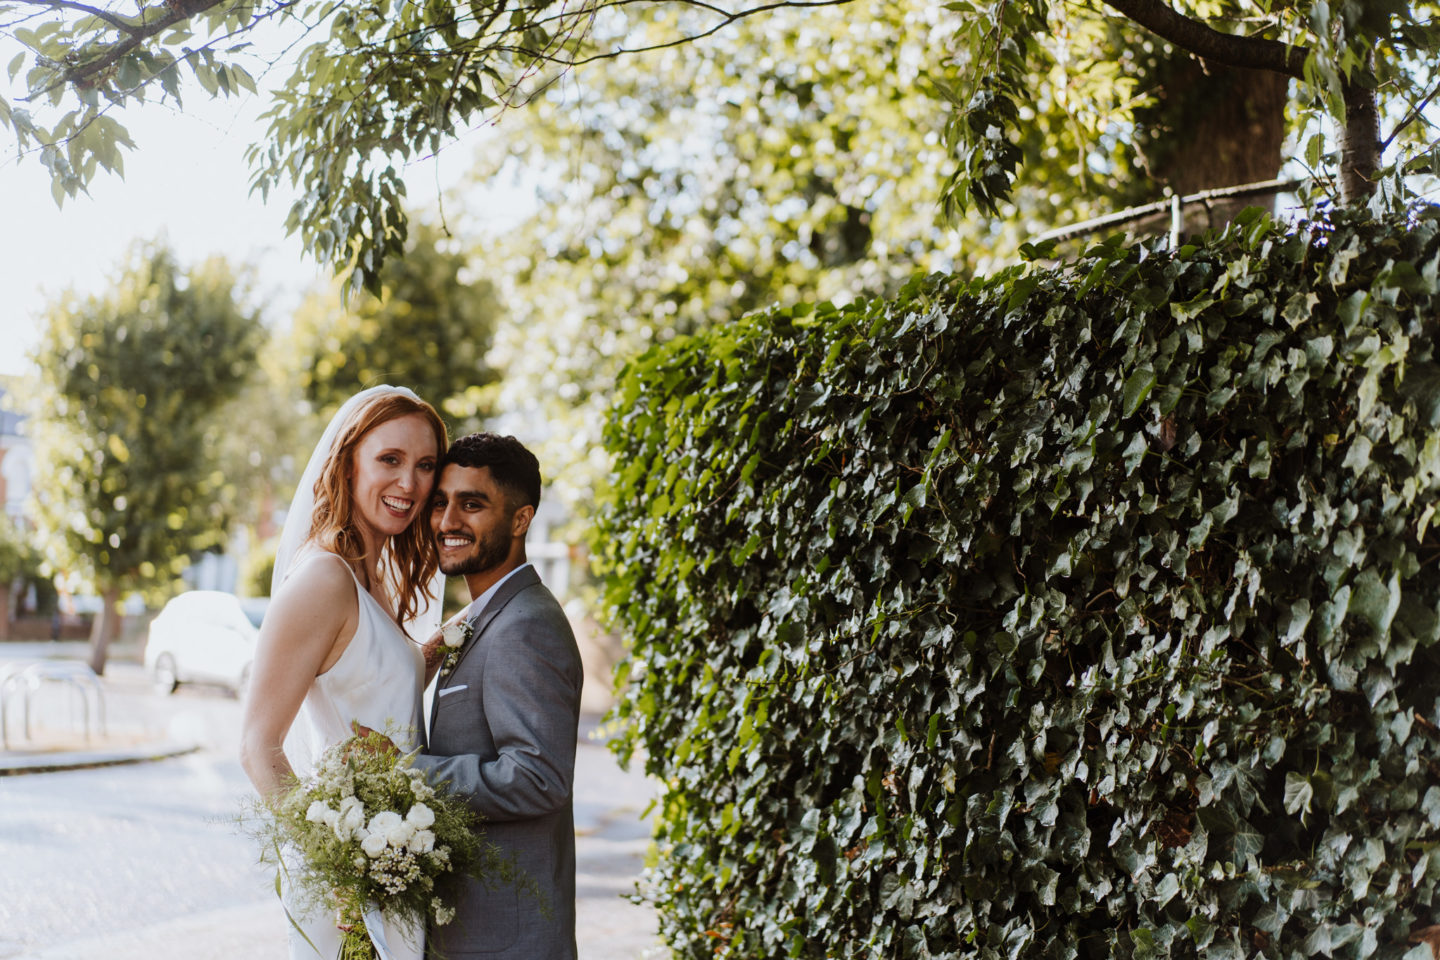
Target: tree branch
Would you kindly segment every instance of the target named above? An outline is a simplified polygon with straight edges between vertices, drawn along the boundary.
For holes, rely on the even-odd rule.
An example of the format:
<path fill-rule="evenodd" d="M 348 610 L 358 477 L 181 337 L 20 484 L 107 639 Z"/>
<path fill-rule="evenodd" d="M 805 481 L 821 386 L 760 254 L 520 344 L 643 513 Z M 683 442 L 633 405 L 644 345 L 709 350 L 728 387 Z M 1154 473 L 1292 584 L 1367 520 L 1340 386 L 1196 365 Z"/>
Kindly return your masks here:
<path fill-rule="evenodd" d="M 54 8 L 61 8 L 77 10 L 102 20 L 125 33 L 132 34 L 137 31 L 137 27 L 120 19 L 109 12 L 101 9 L 71 0 L 17 0 L 21 3 L 30 6 L 42 6 Z"/>
<path fill-rule="evenodd" d="M 1433 87 L 1419 103 L 1413 106 L 1409 113 L 1394 129 L 1391 133 L 1381 144 L 1380 149 L 1382 154 L 1399 135 L 1405 129 L 1417 120 L 1422 118 L 1425 108 L 1437 94 L 1440 94 L 1440 85 Z"/>
<path fill-rule="evenodd" d="M 1178 13 L 1161 0 L 1103 0 L 1107 5 L 1174 45 L 1205 59 L 1233 67 L 1274 71 L 1299 79 L 1304 78 L 1303 65 L 1309 50 L 1304 47 L 1267 39 L 1222 33 L 1201 22 Z"/>
<path fill-rule="evenodd" d="M 669 41 L 632 48 L 619 47 L 609 52 L 567 61 L 554 61 L 571 68 L 602 60 L 617 59 L 621 56 L 670 48 L 683 45 L 712 35 L 729 25 L 750 16 L 784 8 L 804 8 L 838 6 L 848 4 L 853 0 L 779 0 L 751 8 L 734 11 L 727 11 L 700 0 L 685 0 L 685 5 L 700 8 L 721 17 L 721 21 L 709 28 L 693 35 L 686 35 Z"/>
<path fill-rule="evenodd" d="M 140 44 L 178 22 L 189 19 L 227 0 L 194 0 L 189 3 L 166 6 L 167 13 L 159 19 L 130 30 L 126 38 L 107 48 L 98 57 L 68 69 L 62 74 L 59 81 L 40 94 L 64 83 L 72 83 L 86 79 L 107 69 Z"/>

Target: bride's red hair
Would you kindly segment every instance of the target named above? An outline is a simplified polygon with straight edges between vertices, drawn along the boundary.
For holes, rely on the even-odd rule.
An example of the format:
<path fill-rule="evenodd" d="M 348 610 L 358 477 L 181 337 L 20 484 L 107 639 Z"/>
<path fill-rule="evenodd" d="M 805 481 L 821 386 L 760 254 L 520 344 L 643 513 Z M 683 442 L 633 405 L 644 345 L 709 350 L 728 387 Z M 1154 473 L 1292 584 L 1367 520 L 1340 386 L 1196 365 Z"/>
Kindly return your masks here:
<path fill-rule="evenodd" d="M 437 466 L 449 445 L 446 428 L 436 410 L 426 402 L 398 393 L 377 394 L 357 407 L 341 426 L 330 455 L 323 466 L 314 488 L 315 501 L 308 541 L 353 563 L 365 558 L 365 546 L 356 522 L 352 482 L 356 447 L 371 430 L 388 421 L 415 414 L 421 415 L 435 432 Z M 389 539 L 378 562 L 383 576 L 398 592 L 392 599 L 401 625 L 412 619 L 422 610 L 421 596 L 434 599 L 428 587 L 438 568 L 437 554 L 422 505 L 422 512 L 404 532 Z"/>

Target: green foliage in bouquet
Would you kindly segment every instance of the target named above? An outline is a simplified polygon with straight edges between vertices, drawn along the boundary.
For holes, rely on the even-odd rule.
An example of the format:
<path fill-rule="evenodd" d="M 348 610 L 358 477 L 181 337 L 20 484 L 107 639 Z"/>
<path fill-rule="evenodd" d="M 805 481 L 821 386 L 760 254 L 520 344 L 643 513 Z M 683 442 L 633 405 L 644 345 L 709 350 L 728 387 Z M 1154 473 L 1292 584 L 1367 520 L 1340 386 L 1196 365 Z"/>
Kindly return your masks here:
<path fill-rule="evenodd" d="M 1250 210 L 1223 235 L 1170 252 L 1106 241 L 1069 266 L 1022 265 L 987 279 L 919 278 L 893 300 L 779 309 L 652 349 L 624 377 L 606 438 L 619 466 L 597 541 L 612 616 L 634 643 L 621 675 L 622 755 L 639 748 L 668 787 L 656 814 L 657 860 L 643 887 L 678 958 L 1427 957 L 1419 932 L 1440 919 L 1440 538 L 1440 213 L 1429 207 L 1379 223 L 1354 212 L 1288 229 Z"/>
<path fill-rule="evenodd" d="M 467 877 L 502 883 L 519 882 L 513 863 L 482 839 L 478 815 L 459 797 L 431 787 L 423 773 L 408 764 L 413 755 L 383 750 L 384 738 L 373 732 L 366 737 L 330 746 L 323 754 L 314 772 L 271 801 L 258 801 L 257 815 L 246 821 L 250 833 L 261 841 L 262 861 L 275 864 L 277 895 L 286 884 L 306 910 L 335 914 L 343 926 L 342 957 L 352 960 L 376 956 L 363 919 L 367 907 L 376 907 L 388 922 L 409 930 L 423 930 L 428 921 L 442 926 L 453 919 L 458 882 Z"/>

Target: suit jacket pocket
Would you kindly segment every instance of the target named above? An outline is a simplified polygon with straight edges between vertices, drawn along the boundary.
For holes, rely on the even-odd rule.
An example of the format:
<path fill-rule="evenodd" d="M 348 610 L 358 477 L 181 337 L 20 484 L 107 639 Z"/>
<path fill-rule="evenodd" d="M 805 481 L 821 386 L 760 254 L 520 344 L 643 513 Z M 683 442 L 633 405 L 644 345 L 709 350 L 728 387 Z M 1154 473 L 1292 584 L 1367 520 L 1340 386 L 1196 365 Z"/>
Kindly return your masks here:
<path fill-rule="evenodd" d="M 461 897 L 456 919 L 447 927 L 439 928 L 445 932 L 442 948 L 448 956 L 484 956 L 506 951 L 514 945 L 519 935 L 519 894 L 514 882 L 495 879 L 488 885 L 473 881 L 467 884 Z"/>
<path fill-rule="evenodd" d="M 437 689 L 435 700 L 435 711 L 448 709 L 460 704 L 472 704 L 479 694 L 479 687 L 472 685 L 458 685 L 454 687 Z"/>

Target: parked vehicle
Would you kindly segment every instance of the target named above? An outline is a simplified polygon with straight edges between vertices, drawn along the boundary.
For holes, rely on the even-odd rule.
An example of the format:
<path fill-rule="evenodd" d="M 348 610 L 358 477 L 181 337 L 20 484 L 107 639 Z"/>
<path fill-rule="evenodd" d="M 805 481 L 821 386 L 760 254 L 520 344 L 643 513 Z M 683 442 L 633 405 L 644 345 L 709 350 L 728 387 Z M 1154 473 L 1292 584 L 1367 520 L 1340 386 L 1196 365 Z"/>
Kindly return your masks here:
<path fill-rule="evenodd" d="M 151 623 L 145 650 L 144 664 L 158 692 L 171 693 L 182 683 L 205 683 L 223 685 L 242 695 L 248 682 L 261 620 L 267 600 L 240 599 L 230 593 L 195 589 L 171 599 Z"/>

